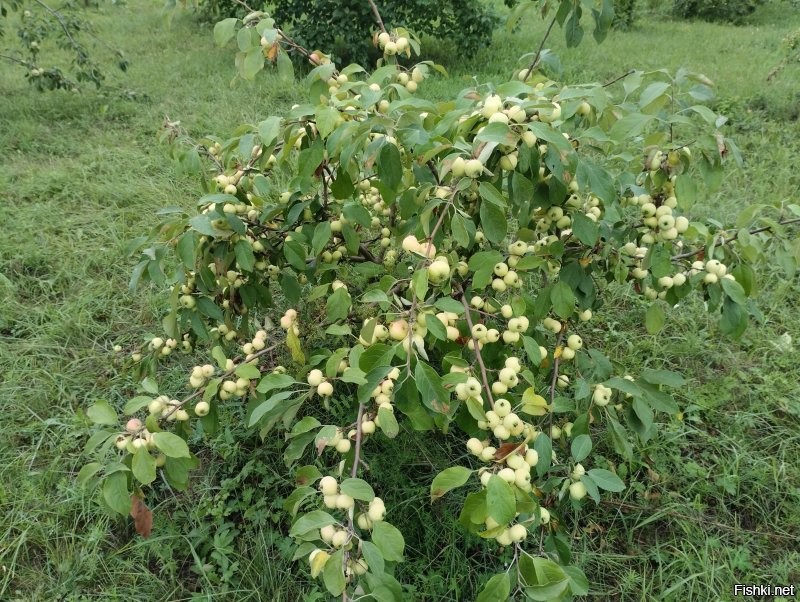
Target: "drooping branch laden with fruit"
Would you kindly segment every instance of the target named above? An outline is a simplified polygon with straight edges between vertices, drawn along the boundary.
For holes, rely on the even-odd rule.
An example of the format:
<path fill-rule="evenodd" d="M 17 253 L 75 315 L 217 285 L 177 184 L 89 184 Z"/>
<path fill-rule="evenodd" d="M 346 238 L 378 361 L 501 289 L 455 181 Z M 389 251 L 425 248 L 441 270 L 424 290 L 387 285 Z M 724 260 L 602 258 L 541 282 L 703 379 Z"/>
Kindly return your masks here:
<path fill-rule="evenodd" d="M 668 309 L 692 293 L 702 295 L 724 334 L 739 337 L 753 312 L 754 262 L 798 252 L 782 235 L 800 212 L 796 205 L 750 207 L 737 228 L 730 231 L 690 219 L 683 211 L 715 183 L 724 157 L 737 149 L 717 131 L 725 121 L 692 98 L 711 83 L 700 75 L 633 72 L 616 85 L 563 86 L 527 66 L 511 81 L 474 87 L 442 103 L 415 96 L 434 65 L 402 65 L 397 56 L 416 53 L 419 42 L 405 30 L 381 32 L 375 40 L 386 53 L 375 72 L 353 65 L 340 69 L 317 53 L 307 80 L 309 101 L 229 136 L 192 143 L 173 123 L 168 133 L 177 159 L 200 170 L 207 190 L 195 212 L 177 212 L 160 224 L 143 250 L 134 278 L 171 286 L 172 311 L 164 319 L 166 338 L 153 338 L 134 351 L 129 364 L 142 387 L 122 410 L 129 420 L 121 430 L 117 409 L 101 401 L 87 413 L 98 426 L 87 448 L 98 457 L 81 472 L 82 481 L 99 483 L 102 502 L 123 515 L 161 472 L 173 489 L 185 489 L 197 460 L 188 444 L 244 411 L 246 426 L 263 437 L 277 430 L 286 438 L 284 459 L 298 486 L 285 502 L 297 551 L 331 594 L 350 600 L 369 593 L 380 600 L 403 599 L 392 569 L 404 557 L 404 538 L 379 494 L 381 476 L 367 469 L 373 439 L 435 429 L 463 439 L 470 459 L 440 472 L 429 486 L 432 502 L 458 487 L 469 487 L 459 519 L 465 529 L 514 552 L 514 568 L 492 577 L 478 599 L 501 600 L 516 592 L 538 600 L 585 594 L 589 585 L 580 569 L 570 564 L 562 517 L 602 494 L 624 490 L 616 462 L 636 462 L 635 444 L 653 436 L 655 413 L 676 414 L 679 408 L 669 391 L 685 382 L 679 374 L 659 368 L 628 375 L 602 353 L 603 341 L 587 326 L 603 318 L 608 291 L 629 286 L 650 334 L 662 329 Z M 267 18 L 259 14 L 225 27 L 218 40 L 251 38 L 262 67 L 293 48 Z M 159 390 L 154 374 L 173 350 L 193 353 L 208 347 L 212 359 L 190 369 L 184 392 Z M 240 43 L 239 69 L 252 74 L 251 51 Z M 352 416 L 345 423 L 331 424 L 332 405 Z"/>

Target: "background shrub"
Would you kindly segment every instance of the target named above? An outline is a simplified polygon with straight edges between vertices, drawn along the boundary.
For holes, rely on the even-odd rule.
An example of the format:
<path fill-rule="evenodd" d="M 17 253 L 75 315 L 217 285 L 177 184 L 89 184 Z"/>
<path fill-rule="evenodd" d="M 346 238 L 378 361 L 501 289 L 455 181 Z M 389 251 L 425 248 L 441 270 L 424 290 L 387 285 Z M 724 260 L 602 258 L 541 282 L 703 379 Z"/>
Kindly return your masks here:
<path fill-rule="evenodd" d="M 358 0 L 281 0 L 268 11 L 278 24 L 303 46 L 319 49 L 329 54 L 339 63 L 372 62 L 379 54 L 370 55 L 373 34 L 378 28 L 368 3 Z M 403 26 L 416 33 L 454 41 L 462 51 L 472 53 L 490 43 L 493 31 L 500 19 L 493 9 L 482 2 L 473 0 L 385 0 L 379 7 L 387 29 Z M 203 20 L 215 21 L 222 17 L 244 17 L 247 11 L 233 0 L 201 0 L 198 9 Z"/>
<path fill-rule="evenodd" d="M 760 4 L 761 0 L 675 0 L 673 11 L 676 16 L 687 19 L 700 19 L 708 21 L 718 21 L 738 23 L 753 12 Z"/>

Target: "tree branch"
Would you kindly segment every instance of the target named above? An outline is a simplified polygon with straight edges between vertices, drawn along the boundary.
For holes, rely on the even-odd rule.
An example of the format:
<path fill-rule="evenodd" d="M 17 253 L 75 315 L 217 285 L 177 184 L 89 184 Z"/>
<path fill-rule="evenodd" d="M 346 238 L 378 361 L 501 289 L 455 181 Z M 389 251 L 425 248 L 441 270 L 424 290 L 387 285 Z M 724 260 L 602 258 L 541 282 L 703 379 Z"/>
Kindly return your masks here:
<path fill-rule="evenodd" d="M 695 250 L 679 254 L 671 257 L 672 261 L 689 258 L 704 252 L 705 248 L 701 248 Z M 729 238 L 725 238 L 721 236 L 713 243 L 713 246 L 723 246 L 732 242 L 738 238 L 738 231 Z M 770 225 L 757 228 L 747 231 L 750 235 L 772 230 L 773 226 Z M 778 222 L 778 225 L 787 225 L 796 223 L 800 223 L 800 218 L 791 218 L 787 219 L 784 219 Z"/>
<path fill-rule="evenodd" d="M 369 4 L 376 22 L 380 28 L 383 33 L 387 31 L 378 9 L 374 1 L 372 0 L 367 0 Z"/>
<path fill-rule="evenodd" d="M 527 69 L 525 75 L 522 79 L 522 81 L 527 80 L 534 68 L 538 65 L 544 45 L 552 30 L 556 22 L 556 16 L 554 16 L 549 25 L 543 37 L 537 50 L 533 60 Z"/>
<path fill-rule="evenodd" d="M 472 333 L 473 325 L 470 313 L 470 308 L 467 302 L 465 294 L 462 293 L 461 300 L 465 310 L 465 317 L 470 331 L 470 335 L 472 339 L 475 353 L 480 369 L 483 385 L 487 395 L 491 409 L 494 410 L 494 401 L 488 381 L 487 373 L 480 350 L 479 343 Z"/>

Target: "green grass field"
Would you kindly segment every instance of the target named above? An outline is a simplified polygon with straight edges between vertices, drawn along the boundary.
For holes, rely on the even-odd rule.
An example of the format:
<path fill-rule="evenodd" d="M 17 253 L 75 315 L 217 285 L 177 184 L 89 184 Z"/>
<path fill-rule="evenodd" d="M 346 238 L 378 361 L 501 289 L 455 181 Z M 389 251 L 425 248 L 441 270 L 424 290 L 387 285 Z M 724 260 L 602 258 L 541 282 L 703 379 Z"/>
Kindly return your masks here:
<path fill-rule="evenodd" d="M 220 133 L 286 109 L 303 95 L 302 85 L 284 85 L 269 73 L 231 88 L 233 52 L 214 48 L 210 28 L 179 12 L 168 29 L 159 4 L 133 0 L 120 6 L 104 6 L 94 17 L 101 35 L 129 54 L 131 71 L 114 81 L 139 95 L 124 99 L 114 85 L 98 92 L 37 94 L 11 65 L 0 63 L 0 406 L 0 600 L 317 600 L 326 598 L 304 569 L 293 567 L 281 497 L 290 490 L 277 459 L 281 441 L 240 440 L 234 428 L 224 430 L 201 454 L 205 467 L 187 494 L 177 494 L 157 482 L 152 498 L 156 517 L 152 539 L 140 540 L 128 522 L 109 518 L 75 482 L 88 426 L 81 411 L 99 396 L 118 404 L 134 390 L 112 361 L 112 345 L 141 342 L 145 332 L 157 332 L 167 297 L 159 289 L 127 290 L 133 259 L 126 254 L 126 244 L 156 224 L 155 211 L 169 205 L 191 206 L 199 191 L 198 182 L 179 178 L 156 137 L 163 119 L 178 120 L 192 134 Z M 800 584 L 800 346 L 800 282 L 767 267 L 761 274 L 757 303 L 764 317 L 736 344 L 722 337 L 697 302 L 674 311 L 660 336 L 645 334 L 642 307 L 622 292 L 610 300 L 609 316 L 588 335 L 633 372 L 646 366 L 681 370 L 690 383 L 679 395 L 685 416 L 666 423 L 644 451 L 653 470 L 629 475 L 630 489 L 583 515 L 575 527 L 575 557 L 590 578 L 592 600 L 730 600 L 734 583 Z M 800 26 L 796 4 L 774 2 L 762 7 L 743 27 L 677 22 L 646 15 L 630 32 L 614 33 L 600 47 L 589 41 L 569 52 L 554 36 L 569 81 L 606 81 L 632 68 L 687 68 L 705 73 L 719 85 L 714 107 L 731 116 L 728 130 L 744 152 L 744 167 L 731 166 L 721 190 L 693 208 L 696 216 L 727 220 L 750 202 L 800 201 L 800 65 L 789 66 L 773 84 L 764 79 L 779 59 L 781 38 Z M 406 437 L 403 444 L 385 441 L 371 465 L 385 487 L 392 520 L 406 535 L 409 558 L 397 575 L 417 600 L 471 600 L 487 576 L 503 568 L 494 548 L 462 533 L 455 521 L 458 498 L 431 507 L 426 493 L 431 477 L 464 452 L 455 438 L 428 434 Z M 534 22 L 521 33 L 497 32 L 492 47 L 452 63 L 456 48 L 441 47 L 435 57 L 450 69 L 450 77 L 423 84 L 424 94 L 443 99 L 471 83 L 509 77 L 519 55 L 534 48 L 544 27 Z"/>

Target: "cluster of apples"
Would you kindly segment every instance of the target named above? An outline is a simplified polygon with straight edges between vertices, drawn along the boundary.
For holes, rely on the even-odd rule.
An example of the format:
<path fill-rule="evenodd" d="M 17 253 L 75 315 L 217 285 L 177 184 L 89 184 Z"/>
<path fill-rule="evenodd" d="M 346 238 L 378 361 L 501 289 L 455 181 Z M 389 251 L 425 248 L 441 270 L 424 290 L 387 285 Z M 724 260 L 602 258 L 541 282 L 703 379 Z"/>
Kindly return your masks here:
<path fill-rule="evenodd" d="M 408 37 L 384 31 L 377 35 L 376 39 L 377 45 L 383 52 L 385 57 L 393 57 L 399 55 L 404 55 L 409 59 L 411 55 L 411 46 Z"/>
<path fill-rule="evenodd" d="M 292 331 L 294 335 L 299 336 L 300 332 L 298 322 L 298 314 L 296 310 L 292 308 L 289 308 L 280 319 L 279 323 L 281 328 L 285 331 Z"/>

